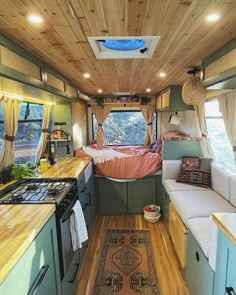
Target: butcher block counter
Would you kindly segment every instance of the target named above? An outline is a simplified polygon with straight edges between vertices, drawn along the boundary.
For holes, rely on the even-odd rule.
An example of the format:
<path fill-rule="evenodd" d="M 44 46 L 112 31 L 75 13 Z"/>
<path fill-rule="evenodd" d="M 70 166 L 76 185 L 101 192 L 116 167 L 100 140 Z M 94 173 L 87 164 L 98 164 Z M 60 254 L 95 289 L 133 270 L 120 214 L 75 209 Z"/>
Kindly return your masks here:
<path fill-rule="evenodd" d="M 32 242 L 44 226 L 55 211 L 55 204 L 30 204 L 24 205 L 18 204 L 16 205 L 0 205 L 0 284 L 1 284 L 27 249 Z"/>
<path fill-rule="evenodd" d="M 59 158 L 55 164 L 48 168 L 47 172 L 40 173 L 38 177 L 45 178 L 79 178 L 82 174 L 88 165 L 91 161 L 91 158 L 85 158 L 73 157 L 67 158 Z"/>
<path fill-rule="evenodd" d="M 228 237 L 231 242 L 235 245 L 236 245 L 236 214 L 234 213 L 214 213 L 212 218 L 213 220 L 222 231 L 225 235 L 227 237 Z"/>

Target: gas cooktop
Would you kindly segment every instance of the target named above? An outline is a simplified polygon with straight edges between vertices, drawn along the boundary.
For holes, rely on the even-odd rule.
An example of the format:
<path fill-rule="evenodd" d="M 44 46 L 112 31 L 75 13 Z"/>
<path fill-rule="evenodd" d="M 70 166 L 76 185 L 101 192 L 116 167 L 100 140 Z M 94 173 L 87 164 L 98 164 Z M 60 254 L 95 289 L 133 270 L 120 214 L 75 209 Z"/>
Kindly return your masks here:
<path fill-rule="evenodd" d="M 49 178 L 45 179 L 28 179 L 20 180 L 0 191 L 0 204 L 7 204 L 30 203 L 55 203 L 59 204 L 66 195 L 71 188 L 71 187 L 75 185 L 75 179 L 70 178 L 54 179 Z"/>

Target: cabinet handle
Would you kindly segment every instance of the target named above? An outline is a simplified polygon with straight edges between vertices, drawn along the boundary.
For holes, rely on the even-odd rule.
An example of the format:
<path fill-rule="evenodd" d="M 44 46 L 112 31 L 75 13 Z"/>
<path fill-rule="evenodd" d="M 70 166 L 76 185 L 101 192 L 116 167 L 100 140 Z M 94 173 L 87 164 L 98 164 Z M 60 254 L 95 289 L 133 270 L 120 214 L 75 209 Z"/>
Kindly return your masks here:
<path fill-rule="evenodd" d="M 231 287 L 226 287 L 225 290 L 228 295 L 235 295 L 234 289 Z"/>
<path fill-rule="evenodd" d="M 76 278 L 77 273 L 80 265 L 81 264 L 77 263 L 73 265 L 76 266 L 74 268 L 74 272 L 71 279 L 70 278 L 69 283 L 74 283 L 74 282 Z"/>
<path fill-rule="evenodd" d="M 49 265 L 43 265 L 41 268 L 32 285 L 30 288 L 29 293 L 28 291 L 27 295 L 32 295 L 36 294 L 36 292 L 38 288 L 43 280 L 49 268 Z"/>
<path fill-rule="evenodd" d="M 80 189 L 80 193 L 84 193 L 86 191 L 87 187 L 85 185 L 81 191 Z"/>
<path fill-rule="evenodd" d="M 200 260 L 200 257 L 198 252 L 196 250 L 195 256 L 196 254 L 196 259 L 199 263 Z"/>

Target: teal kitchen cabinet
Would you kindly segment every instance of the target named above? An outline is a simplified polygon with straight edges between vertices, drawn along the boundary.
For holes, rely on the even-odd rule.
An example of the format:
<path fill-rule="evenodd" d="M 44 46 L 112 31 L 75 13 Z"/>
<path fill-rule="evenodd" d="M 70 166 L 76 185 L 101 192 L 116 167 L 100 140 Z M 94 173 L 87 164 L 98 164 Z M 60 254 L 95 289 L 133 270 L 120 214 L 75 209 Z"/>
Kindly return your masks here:
<path fill-rule="evenodd" d="M 101 215 L 136 214 L 134 213 L 139 214 L 143 213 L 143 208 L 147 205 L 156 204 L 157 196 L 157 177 L 160 177 L 160 175 L 153 176 L 147 177 L 133 181 L 127 182 L 119 182 L 104 178 L 105 177 L 96 177 L 96 182 L 98 193 L 98 213 Z"/>
<path fill-rule="evenodd" d="M 236 245 L 231 242 L 228 237 L 226 237 L 222 231 L 218 228 L 218 233 L 217 254 L 216 267 L 215 278 L 214 291 L 214 295 L 220 295 L 227 294 L 232 295 L 236 294 Z"/>
<path fill-rule="evenodd" d="M 26 294 L 31 295 L 35 294 L 40 295 L 50 294 L 51 295 L 61 295 L 61 288 L 59 264 L 57 238 L 55 216 L 53 215 L 23 255 L 10 273 L 0 286 L 0 294 L 9 295 L 15 294 L 24 295 Z"/>
<path fill-rule="evenodd" d="M 166 228 L 168 232 L 169 230 L 169 205 L 170 199 L 168 194 L 164 187 L 162 187 L 161 200 L 160 204 L 161 208 L 162 217 Z"/>
<path fill-rule="evenodd" d="M 62 291 L 63 295 L 71 295 L 76 294 L 77 285 L 78 281 L 77 279 L 80 267 L 81 267 L 80 258 L 80 249 L 76 250 L 72 261 L 68 271 L 66 275 L 63 279 L 62 284 Z"/>

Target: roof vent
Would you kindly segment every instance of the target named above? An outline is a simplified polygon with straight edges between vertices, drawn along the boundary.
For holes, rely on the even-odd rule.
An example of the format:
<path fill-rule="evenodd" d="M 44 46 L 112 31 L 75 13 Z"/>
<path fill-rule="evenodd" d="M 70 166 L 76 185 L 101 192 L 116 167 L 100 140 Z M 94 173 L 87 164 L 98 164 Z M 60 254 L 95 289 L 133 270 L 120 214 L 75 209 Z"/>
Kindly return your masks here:
<path fill-rule="evenodd" d="M 155 50 L 161 36 L 133 36 L 129 37 L 125 36 L 120 37 L 88 37 L 89 42 L 97 59 L 120 59 L 143 58 L 151 58 Z"/>

